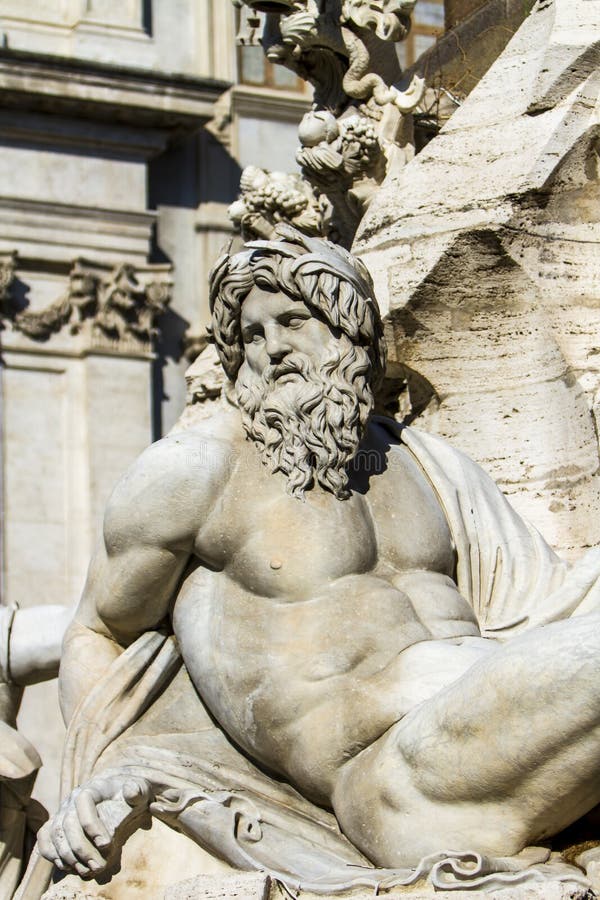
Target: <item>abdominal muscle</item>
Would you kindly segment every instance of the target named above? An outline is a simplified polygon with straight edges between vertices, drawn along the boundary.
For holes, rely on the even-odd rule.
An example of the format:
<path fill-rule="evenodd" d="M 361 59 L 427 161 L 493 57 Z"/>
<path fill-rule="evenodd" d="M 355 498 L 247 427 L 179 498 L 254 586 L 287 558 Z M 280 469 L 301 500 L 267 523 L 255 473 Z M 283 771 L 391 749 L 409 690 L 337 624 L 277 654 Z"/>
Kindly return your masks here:
<path fill-rule="evenodd" d="M 226 733 L 255 759 L 294 783 L 307 796 L 327 806 L 338 768 L 379 737 L 411 709 L 458 678 L 483 655 L 494 649 L 492 643 L 474 634 L 472 624 L 465 623 L 464 634 L 440 639 L 420 620 L 408 595 L 374 574 L 348 576 L 332 582 L 308 600 L 291 603 L 255 595 L 222 572 L 214 573 L 200 567 L 187 577 L 178 596 L 173 613 L 173 623 L 186 666 L 198 692 Z"/>

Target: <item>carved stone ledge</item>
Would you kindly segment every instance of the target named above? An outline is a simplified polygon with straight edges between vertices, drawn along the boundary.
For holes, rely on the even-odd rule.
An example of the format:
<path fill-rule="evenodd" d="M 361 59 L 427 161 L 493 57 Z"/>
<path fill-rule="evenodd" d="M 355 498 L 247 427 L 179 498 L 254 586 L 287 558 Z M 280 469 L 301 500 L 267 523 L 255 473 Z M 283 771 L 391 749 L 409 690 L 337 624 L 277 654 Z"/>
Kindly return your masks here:
<path fill-rule="evenodd" d="M 132 125 L 192 131 L 212 117 L 214 103 L 231 84 L 218 79 L 168 74 L 125 66 L 117 66 L 98 61 L 53 56 L 2 47 L 0 51 L 0 95 L 4 107 L 21 108 L 25 101 L 30 111 L 113 121 L 115 105 L 127 112 L 127 122 Z"/>

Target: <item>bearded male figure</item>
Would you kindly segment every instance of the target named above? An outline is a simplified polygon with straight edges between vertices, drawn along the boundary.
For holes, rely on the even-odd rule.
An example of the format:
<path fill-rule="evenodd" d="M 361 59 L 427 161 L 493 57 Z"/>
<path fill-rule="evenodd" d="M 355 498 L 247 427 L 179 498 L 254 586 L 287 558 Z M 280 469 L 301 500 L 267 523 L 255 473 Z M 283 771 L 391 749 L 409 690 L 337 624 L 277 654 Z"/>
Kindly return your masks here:
<path fill-rule="evenodd" d="M 57 816 L 39 834 L 40 851 L 60 869 L 97 876 L 109 866 L 121 844 L 150 811 L 236 867 L 272 870 L 289 883 L 327 891 L 407 867 L 441 850 L 507 857 L 560 831 L 600 803 L 600 675 L 599 554 L 593 551 L 573 570 L 558 559 L 534 529 L 522 522 L 482 470 L 442 441 L 372 416 L 373 392 L 385 369 L 383 334 L 371 282 L 364 265 L 340 248 L 282 227 L 279 240 L 253 243 L 218 262 L 211 279 L 212 333 L 236 403 L 228 413 L 166 438 L 148 449 L 115 489 L 78 613 L 66 639 L 60 684 L 64 716 L 71 721 L 67 749 L 66 798 Z"/>

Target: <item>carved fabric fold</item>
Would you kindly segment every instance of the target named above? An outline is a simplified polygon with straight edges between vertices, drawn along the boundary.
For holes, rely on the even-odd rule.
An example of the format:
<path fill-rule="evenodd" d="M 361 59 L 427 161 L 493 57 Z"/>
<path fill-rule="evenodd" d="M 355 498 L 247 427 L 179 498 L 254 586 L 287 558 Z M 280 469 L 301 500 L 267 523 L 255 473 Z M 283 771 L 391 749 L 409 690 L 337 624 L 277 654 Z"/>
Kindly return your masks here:
<path fill-rule="evenodd" d="M 152 632 L 145 634 L 119 657 L 78 709 L 68 731 L 62 784 L 77 784 L 95 775 L 139 776 L 150 781 L 157 800 L 151 805 L 152 814 L 184 834 L 215 856 L 242 870 L 262 869 L 291 889 L 303 889 L 329 894 L 361 886 L 378 888 L 412 884 L 424 878 L 438 890 L 490 888 L 555 879 L 588 886 L 581 872 L 552 858 L 545 848 L 531 848 L 512 859 L 491 859 L 469 851 L 441 851 L 423 859 L 415 869 L 376 869 L 342 834 L 333 815 L 303 798 L 292 787 L 266 775 L 237 750 L 208 713 L 181 662 L 175 638 Z"/>

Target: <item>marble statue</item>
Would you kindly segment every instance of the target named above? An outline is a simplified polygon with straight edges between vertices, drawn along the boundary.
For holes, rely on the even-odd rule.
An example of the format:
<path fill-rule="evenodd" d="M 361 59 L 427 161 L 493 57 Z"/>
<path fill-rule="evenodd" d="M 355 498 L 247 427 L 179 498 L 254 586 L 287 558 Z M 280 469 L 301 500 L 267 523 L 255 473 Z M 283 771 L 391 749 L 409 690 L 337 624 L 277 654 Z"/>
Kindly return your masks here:
<path fill-rule="evenodd" d="M 19 882 L 27 854 L 27 843 L 31 847 L 31 838 L 43 823 L 45 816 L 43 808 L 29 797 L 41 762 L 35 747 L 16 729 L 16 718 L 23 689 L 27 685 L 46 680 L 57 676 L 62 640 L 73 611 L 61 606 L 49 605 L 19 609 L 13 606 L 0 606 L 0 898 L 10 900 Z"/>
<path fill-rule="evenodd" d="M 265 869 L 289 885 L 326 893 L 362 884 L 408 884 L 428 872 L 435 886 L 463 877 L 473 887 L 538 877 L 551 852 L 540 845 L 600 803 L 599 755 L 600 737 L 600 551 L 592 550 L 573 567 L 560 560 L 534 529 L 517 516 L 490 478 L 473 462 L 442 440 L 373 415 L 374 399 L 385 365 L 383 330 L 370 277 L 363 264 L 340 247 L 280 225 L 275 240 L 250 242 L 239 253 L 222 255 L 211 274 L 212 337 L 227 377 L 228 409 L 151 445 L 124 476 L 110 499 L 99 544 L 78 611 L 66 635 L 60 674 L 61 703 L 68 726 L 63 777 L 64 803 L 38 836 L 40 854 L 59 870 L 98 880 L 115 870 L 125 840 L 156 817 L 239 869 Z"/>

